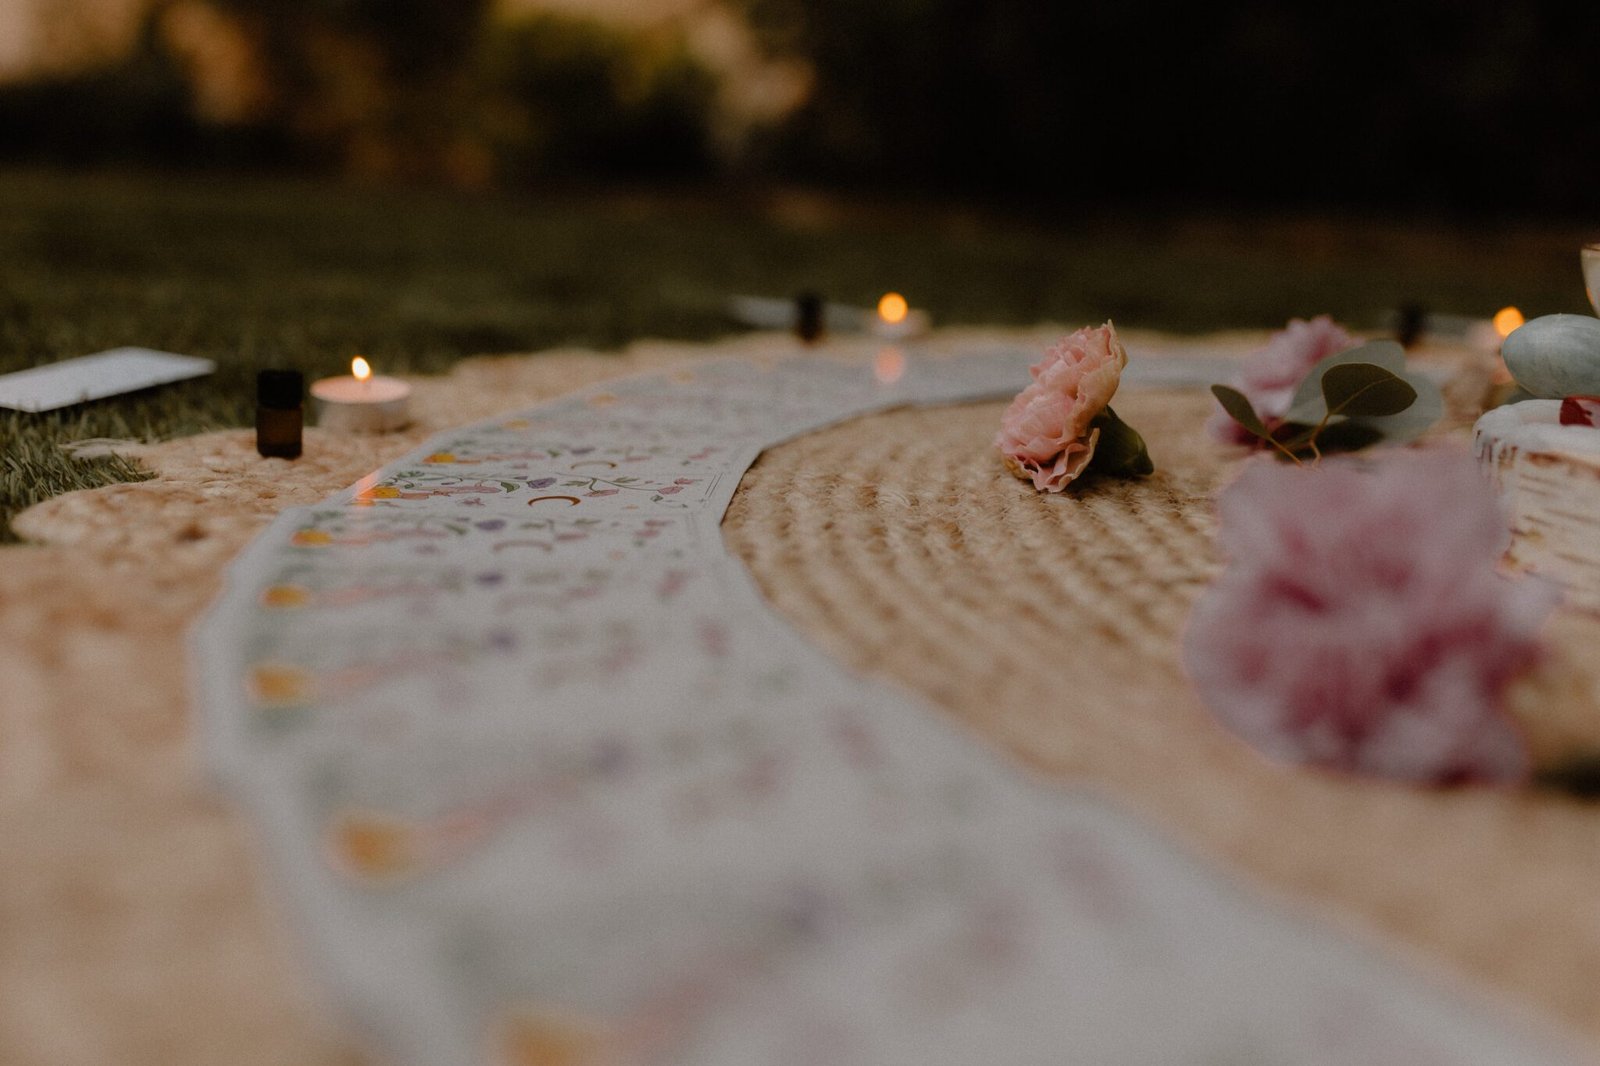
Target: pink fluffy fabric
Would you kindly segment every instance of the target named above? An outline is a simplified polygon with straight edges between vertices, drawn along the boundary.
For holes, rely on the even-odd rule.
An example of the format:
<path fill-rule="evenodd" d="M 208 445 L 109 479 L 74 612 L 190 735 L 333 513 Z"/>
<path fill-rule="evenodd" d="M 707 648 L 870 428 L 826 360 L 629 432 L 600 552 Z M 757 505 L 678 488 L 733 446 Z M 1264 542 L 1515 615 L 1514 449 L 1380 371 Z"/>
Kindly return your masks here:
<path fill-rule="evenodd" d="M 1503 709 L 1503 690 L 1538 654 L 1537 631 L 1558 598 L 1553 587 L 1533 579 L 1509 581 L 1496 571 L 1508 534 L 1496 501 L 1471 460 L 1455 453 L 1415 452 L 1388 456 L 1379 464 L 1338 458 L 1304 469 L 1259 459 L 1221 496 L 1219 542 L 1229 565 L 1195 606 L 1185 637 L 1185 665 L 1203 701 L 1227 727 L 1270 756 L 1299 763 L 1426 784 L 1515 782 L 1527 775 L 1529 758 L 1524 737 Z"/>
<path fill-rule="evenodd" d="M 1307 321 L 1293 318 L 1284 329 L 1272 335 L 1266 345 L 1248 357 L 1230 384 L 1244 394 L 1269 429 L 1275 429 L 1290 409 L 1295 389 L 1318 362 L 1357 346 L 1361 342 L 1325 315 Z M 1261 443 L 1219 407 L 1208 423 L 1208 429 L 1214 438 L 1225 443 L 1256 445 Z"/>

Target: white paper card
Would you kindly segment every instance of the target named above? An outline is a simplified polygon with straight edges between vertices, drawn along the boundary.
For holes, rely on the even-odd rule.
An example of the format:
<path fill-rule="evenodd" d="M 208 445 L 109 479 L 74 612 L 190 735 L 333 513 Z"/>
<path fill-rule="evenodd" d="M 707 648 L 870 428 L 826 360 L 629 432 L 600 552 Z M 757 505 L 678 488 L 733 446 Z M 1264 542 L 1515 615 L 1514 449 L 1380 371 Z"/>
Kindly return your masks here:
<path fill-rule="evenodd" d="M 0 376 L 0 406 L 34 414 L 214 373 L 215 365 L 211 360 L 132 347 L 126 347 L 37 367 Z"/>

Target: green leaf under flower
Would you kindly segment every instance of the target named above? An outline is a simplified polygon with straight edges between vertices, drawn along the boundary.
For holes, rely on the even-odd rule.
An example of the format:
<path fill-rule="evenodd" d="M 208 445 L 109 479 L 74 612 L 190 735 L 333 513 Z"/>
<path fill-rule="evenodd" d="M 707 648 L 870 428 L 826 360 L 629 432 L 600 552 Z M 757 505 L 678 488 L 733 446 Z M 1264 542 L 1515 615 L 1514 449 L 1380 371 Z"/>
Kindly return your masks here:
<path fill-rule="evenodd" d="M 1535 775 L 1535 784 L 1541 787 L 1562 792 L 1577 799 L 1589 802 L 1600 801 L 1600 758 L 1592 755 L 1578 755 L 1541 770 Z"/>
<path fill-rule="evenodd" d="M 1091 429 L 1098 429 L 1100 433 L 1095 452 L 1088 465 L 1088 469 L 1104 475 L 1120 477 L 1144 477 L 1154 472 L 1154 466 L 1145 443 L 1140 434 L 1117 416 L 1113 409 L 1108 406 L 1091 421 Z"/>

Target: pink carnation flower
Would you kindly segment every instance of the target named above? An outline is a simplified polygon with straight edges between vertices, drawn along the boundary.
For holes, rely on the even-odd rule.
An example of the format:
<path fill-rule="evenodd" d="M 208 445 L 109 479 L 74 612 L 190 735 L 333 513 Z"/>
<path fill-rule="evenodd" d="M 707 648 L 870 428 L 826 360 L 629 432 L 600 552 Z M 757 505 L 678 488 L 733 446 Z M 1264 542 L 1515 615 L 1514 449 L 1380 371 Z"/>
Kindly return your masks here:
<path fill-rule="evenodd" d="M 1505 686 L 1537 657 L 1536 631 L 1556 601 L 1554 589 L 1533 578 L 1512 583 L 1495 572 L 1508 535 L 1494 497 L 1471 461 L 1453 453 L 1412 452 L 1369 466 L 1356 459 L 1333 459 L 1306 470 L 1265 461 L 1248 469 L 1221 497 L 1219 543 L 1230 565 L 1197 603 L 1187 627 L 1184 661 L 1200 696 L 1225 725 L 1272 757 L 1422 783 L 1509 782 L 1526 775 L 1529 759 L 1523 737 L 1500 704 Z"/>
<path fill-rule="evenodd" d="M 1275 429 L 1290 409 L 1295 389 L 1316 364 L 1327 358 L 1357 346 L 1361 342 L 1324 315 L 1308 321 L 1293 318 L 1286 328 L 1272 335 L 1267 344 L 1247 358 L 1230 384 L 1244 394 L 1269 429 Z M 1256 445 L 1259 441 L 1218 407 L 1208 424 L 1212 436 L 1225 443 Z"/>
<path fill-rule="evenodd" d="M 1089 424 L 1106 408 L 1116 391 L 1128 356 L 1110 321 L 1098 328 L 1085 327 L 1056 343 L 1030 371 L 1034 380 L 1019 393 L 1005 413 L 995 442 L 1008 469 L 1019 478 L 1030 479 L 1039 491 L 1060 491 L 1082 474 L 1094 454 L 1100 433 Z"/>

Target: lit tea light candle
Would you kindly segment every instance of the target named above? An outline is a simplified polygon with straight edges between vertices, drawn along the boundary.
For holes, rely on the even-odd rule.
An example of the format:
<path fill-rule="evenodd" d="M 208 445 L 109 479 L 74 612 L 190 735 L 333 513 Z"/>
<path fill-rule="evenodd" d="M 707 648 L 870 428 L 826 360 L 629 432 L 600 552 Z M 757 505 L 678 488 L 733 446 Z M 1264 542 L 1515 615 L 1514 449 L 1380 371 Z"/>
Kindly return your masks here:
<path fill-rule="evenodd" d="M 896 292 L 886 293 L 879 301 L 876 312 L 871 321 L 870 328 L 875 335 L 890 339 L 900 339 L 919 335 L 927 331 L 929 324 L 928 316 L 925 312 L 911 308 L 904 296 Z"/>
<path fill-rule="evenodd" d="M 408 405 L 411 387 L 397 378 L 373 375 L 370 364 L 360 356 L 352 360 L 351 376 L 324 378 L 313 383 L 310 391 L 316 402 L 319 427 L 330 430 L 357 433 L 381 433 L 401 429 L 409 423 Z"/>

